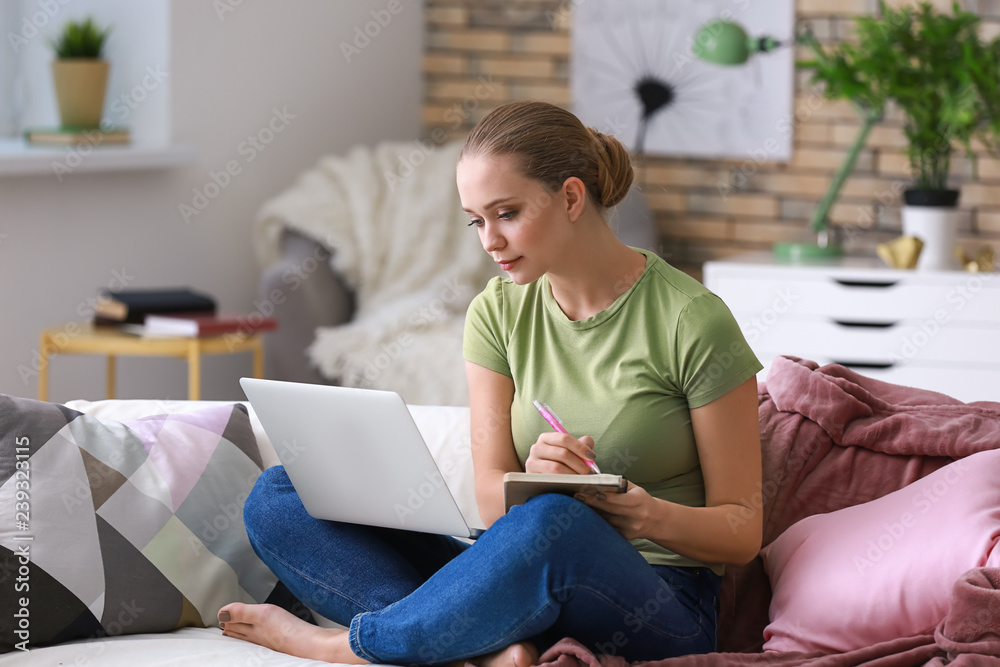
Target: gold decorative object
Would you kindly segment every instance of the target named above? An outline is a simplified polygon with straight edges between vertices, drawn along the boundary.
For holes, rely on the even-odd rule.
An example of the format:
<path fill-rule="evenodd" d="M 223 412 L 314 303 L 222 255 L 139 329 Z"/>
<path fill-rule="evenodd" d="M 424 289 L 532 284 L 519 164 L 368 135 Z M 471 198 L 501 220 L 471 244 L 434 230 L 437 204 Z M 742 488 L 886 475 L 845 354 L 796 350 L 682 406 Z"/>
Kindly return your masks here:
<path fill-rule="evenodd" d="M 879 257 L 891 268 L 912 269 L 916 267 L 921 252 L 923 248 L 923 241 L 916 237 L 904 235 L 885 243 L 878 244 L 876 251 Z"/>
<path fill-rule="evenodd" d="M 996 271 L 996 254 L 994 250 L 991 246 L 981 246 L 977 252 L 974 258 L 966 254 L 964 250 L 960 248 L 955 251 L 964 269 L 970 272 L 991 272 Z"/>

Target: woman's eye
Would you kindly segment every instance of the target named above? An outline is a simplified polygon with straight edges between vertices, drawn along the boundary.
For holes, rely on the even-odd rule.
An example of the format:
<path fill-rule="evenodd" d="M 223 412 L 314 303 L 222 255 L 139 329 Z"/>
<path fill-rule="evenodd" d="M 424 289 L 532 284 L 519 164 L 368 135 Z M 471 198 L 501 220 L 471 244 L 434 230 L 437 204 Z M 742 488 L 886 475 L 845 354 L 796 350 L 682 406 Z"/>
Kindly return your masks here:
<path fill-rule="evenodd" d="M 507 220 L 512 218 L 516 215 L 516 211 L 509 211 L 498 214 L 499 219 Z"/>
<path fill-rule="evenodd" d="M 478 226 L 482 224 L 482 220 L 472 219 L 468 224 L 468 226 Z"/>

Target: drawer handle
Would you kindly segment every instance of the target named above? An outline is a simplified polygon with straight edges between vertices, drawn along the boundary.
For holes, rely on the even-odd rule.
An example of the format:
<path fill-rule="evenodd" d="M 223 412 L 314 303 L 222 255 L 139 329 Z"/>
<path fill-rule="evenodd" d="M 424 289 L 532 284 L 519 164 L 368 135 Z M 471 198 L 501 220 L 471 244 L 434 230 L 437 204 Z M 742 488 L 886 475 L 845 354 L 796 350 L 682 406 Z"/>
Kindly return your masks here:
<path fill-rule="evenodd" d="M 895 286 L 899 281 L 868 280 L 834 279 L 836 283 L 846 287 L 880 288 L 887 288 Z"/>
<path fill-rule="evenodd" d="M 896 364 L 893 362 L 870 362 L 850 361 L 832 360 L 832 363 L 840 365 L 848 368 L 861 369 L 887 369 L 891 368 Z"/>
<path fill-rule="evenodd" d="M 840 320 L 834 320 L 837 325 L 844 327 L 861 328 L 890 328 L 896 325 L 898 322 L 874 322 L 862 321 Z"/>

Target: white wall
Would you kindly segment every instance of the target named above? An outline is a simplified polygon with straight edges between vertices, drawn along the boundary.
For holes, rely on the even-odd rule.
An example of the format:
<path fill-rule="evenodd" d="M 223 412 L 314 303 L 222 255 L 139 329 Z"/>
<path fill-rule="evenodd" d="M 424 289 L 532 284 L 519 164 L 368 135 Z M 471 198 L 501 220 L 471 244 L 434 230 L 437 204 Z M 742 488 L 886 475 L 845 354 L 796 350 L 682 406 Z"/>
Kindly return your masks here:
<path fill-rule="evenodd" d="M 322 155 L 343 152 L 358 143 L 370 144 L 385 139 L 415 139 L 419 136 L 423 23 L 421 0 L 401 0 L 402 9 L 349 64 L 340 48 L 390 0 L 170 0 L 170 77 L 173 140 L 196 147 L 198 164 L 167 170 L 108 173 L 72 173 L 59 182 L 53 175 L 0 177 L 0 392 L 34 398 L 38 386 L 33 367 L 40 329 L 76 319 L 79 308 L 124 272 L 132 288 L 188 285 L 215 294 L 223 311 L 251 311 L 260 272 L 249 243 L 252 218 L 263 201 L 281 191 Z M 180 360 L 123 358 L 118 363 L 118 396 L 128 398 L 185 398 L 187 366 Z M 99 399 L 104 395 L 104 358 L 57 355 L 50 364 L 50 400 Z M 203 398 L 242 399 L 237 379 L 251 370 L 248 356 L 206 357 L 203 368 Z M 178 209 L 233 159 L 243 169 L 200 214 L 187 224 Z M 277 109 L 294 117 L 251 162 L 240 144 L 267 126 Z M 224 4 L 234 11 L 218 14 Z"/>

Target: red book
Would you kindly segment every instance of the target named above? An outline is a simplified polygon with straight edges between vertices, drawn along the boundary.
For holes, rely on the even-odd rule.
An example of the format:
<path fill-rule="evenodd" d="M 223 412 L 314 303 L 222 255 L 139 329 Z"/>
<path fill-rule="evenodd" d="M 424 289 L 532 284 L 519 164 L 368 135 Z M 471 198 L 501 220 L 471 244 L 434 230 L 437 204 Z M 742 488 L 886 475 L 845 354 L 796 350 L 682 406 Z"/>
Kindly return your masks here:
<path fill-rule="evenodd" d="M 277 319 L 269 317 L 265 317 L 257 313 L 229 314 L 206 315 L 202 313 L 175 313 L 173 314 L 150 314 L 145 317 L 144 330 L 145 335 L 158 336 L 200 337 L 229 334 L 248 335 L 259 332 L 272 330 L 277 327 Z"/>

